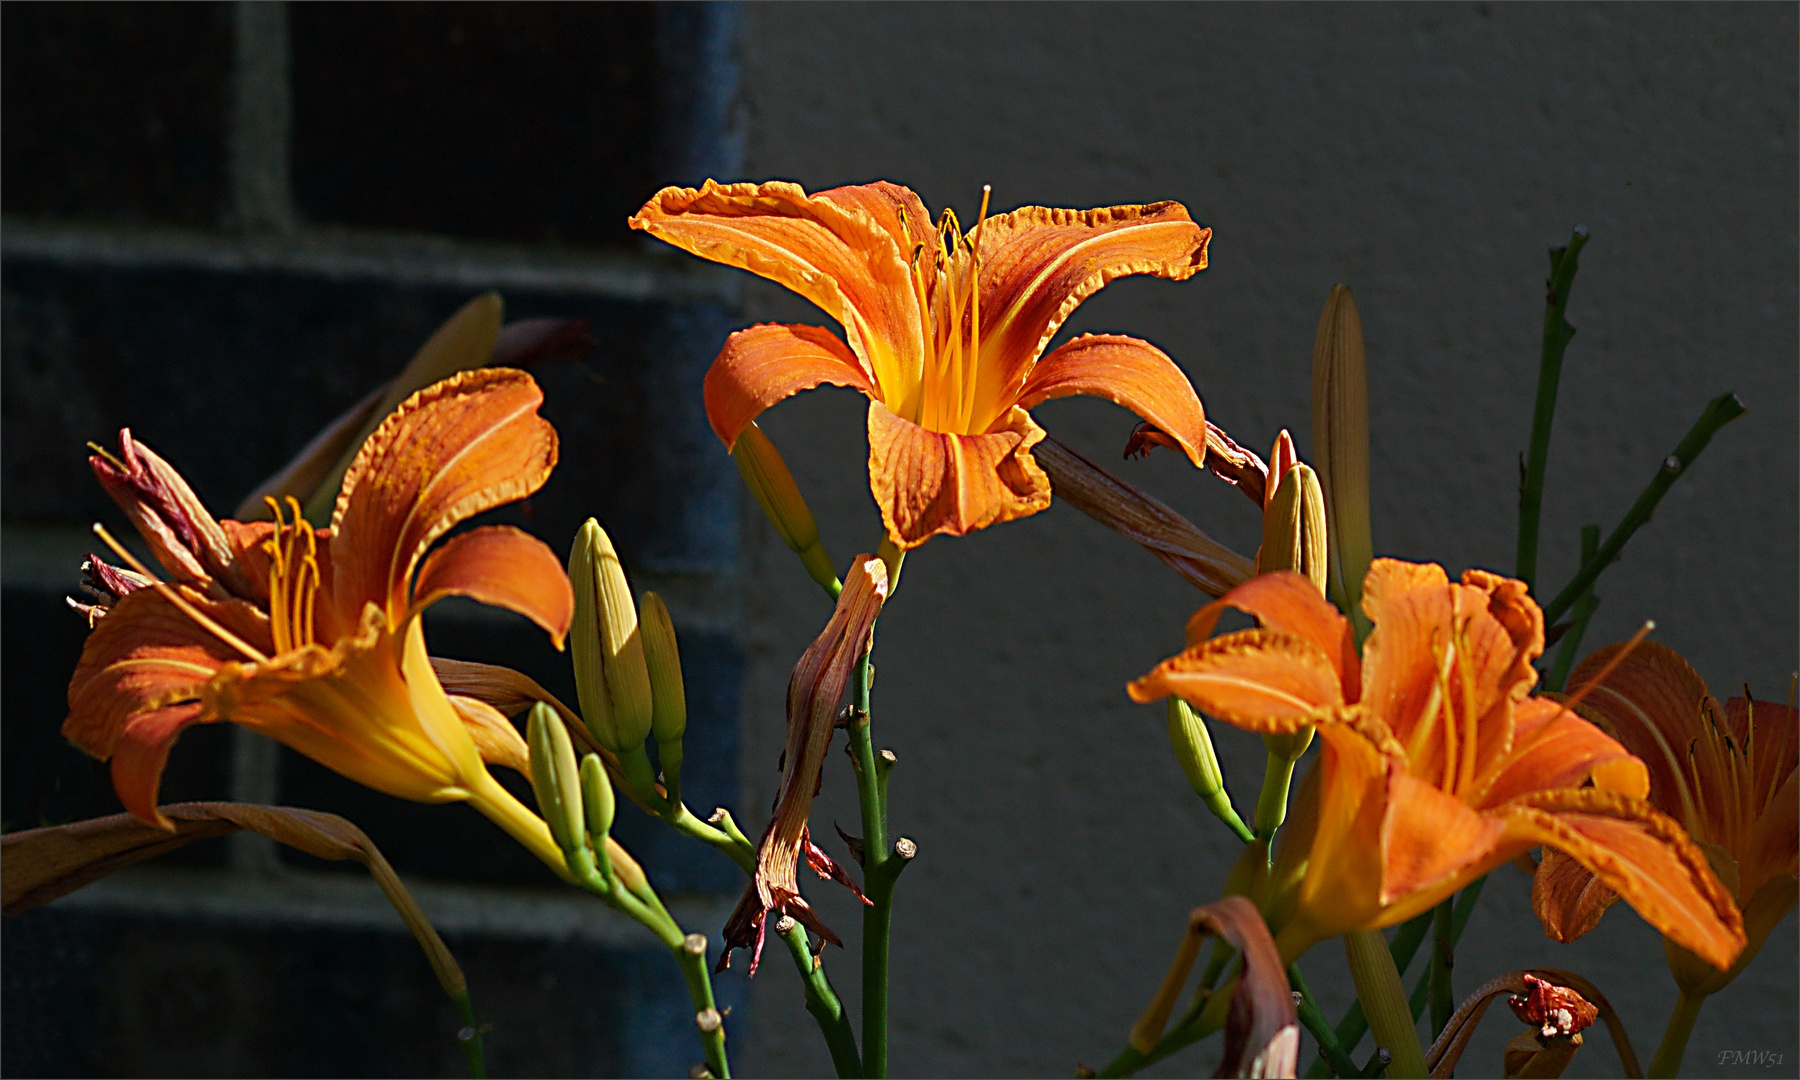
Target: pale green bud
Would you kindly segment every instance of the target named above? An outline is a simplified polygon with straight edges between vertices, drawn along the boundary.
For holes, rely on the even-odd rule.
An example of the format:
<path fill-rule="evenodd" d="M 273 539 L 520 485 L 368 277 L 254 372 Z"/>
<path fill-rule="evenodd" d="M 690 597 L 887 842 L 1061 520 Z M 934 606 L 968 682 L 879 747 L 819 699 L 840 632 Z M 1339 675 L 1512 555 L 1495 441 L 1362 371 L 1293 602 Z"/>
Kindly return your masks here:
<path fill-rule="evenodd" d="M 582 759 L 579 772 L 580 791 L 585 813 L 587 829 L 593 838 L 596 852 L 604 852 L 604 843 L 614 819 L 616 808 L 616 798 L 610 779 L 600 758 L 594 754 L 588 754 Z"/>
<path fill-rule="evenodd" d="M 528 718 L 527 735 L 531 780 L 541 813 L 559 847 L 567 854 L 584 848 L 584 817 L 578 769 L 571 740 L 560 716 L 549 706 L 541 702 L 534 705 Z"/>
<path fill-rule="evenodd" d="M 579 532 L 570 554 L 569 573 L 576 603 L 568 641 L 583 718 L 598 743 L 621 755 L 640 747 L 650 731 L 653 710 L 651 686 L 645 662 L 636 608 L 621 563 L 608 535 L 590 518 Z"/>
<path fill-rule="evenodd" d="M 640 629 L 653 698 L 652 731 L 658 746 L 658 758 L 670 804 L 678 802 L 683 751 L 683 737 L 687 720 L 684 688 L 676 636 L 666 605 L 655 592 L 645 592 L 640 611 Z"/>
<path fill-rule="evenodd" d="M 1204 800 L 1209 800 L 1223 791 L 1223 780 L 1210 734 L 1203 720 L 1181 699 L 1172 696 L 1167 699 L 1167 710 L 1169 737 L 1177 759 L 1195 792 Z"/>
<path fill-rule="evenodd" d="M 1257 561 L 1258 574 L 1287 569 L 1298 572 L 1309 578 L 1323 595 L 1328 587 L 1328 527 L 1322 490 L 1315 472 L 1304 463 L 1296 463 L 1287 469 L 1265 511 L 1262 542 Z"/>
<path fill-rule="evenodd" d="M 780 453 L 756 423 L 751 422 L 740 433 L 732 449 L 732 456 L 747 486 L 784 543 L 800 557 L 810 577 L 835 595 L 840 586 L 830 559 L 821 544 L 816 523 Z"/>

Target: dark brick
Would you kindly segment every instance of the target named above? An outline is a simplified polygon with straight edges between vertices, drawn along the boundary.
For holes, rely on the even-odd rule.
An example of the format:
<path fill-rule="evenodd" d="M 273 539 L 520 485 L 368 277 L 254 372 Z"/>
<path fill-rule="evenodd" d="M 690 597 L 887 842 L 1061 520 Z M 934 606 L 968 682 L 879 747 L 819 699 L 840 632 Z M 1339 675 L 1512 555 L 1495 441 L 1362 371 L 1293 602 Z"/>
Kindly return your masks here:
<path fill-rule="evenodd" d="M 0 204 L 8 214 L 207 225 L 219 221 L 228 201 L 225 141 L 233 42 L 231 5 L 195 3 L 12 4 L 0 8 L 0 93 L 6 106 L 0 143 Z"/>
<path fill-rule="evenodd" d="M 463 236 L 581 244 L 618 244 L 632 241 L 624 220 L 657 188 L 656 9 L 647 4 L 365 3 L 353 5 L 293 5 L 290 9 L 294 95 L 293 179 L 301 215 L 313 222 L 424 231 Z"/>
<path fill-rule="evenodd" d="M 208 505 L 223 515 L 340 411 L 396 371 L 436 327 L 470 297 L 469 290 L 336 279 L 275 271 L 233 272 L 190 268 L 100 267 L 10 257 L 5 264 L 0 346 L 8 358 L 0 377 L 0 476 L 6 517 L 15 520 L 119 520 L 85 465 L 87 440 L 109 443 L 125 425 L 182 471 Z M 545 366 L 536 373 L 547 394 L 543 413 L 559 428 L 562 462 L 547 487 L 521 508 L 503 512 L 563 551 L 584 518 L 599 516 L 629 559 L 655 569 L 718 570 L 736 560 L 736 471 L 704 423 L 700 385 L 707 366 L 734 322 L 724 306 L 707 302 L 621 302 L 586 295 L 515 292 L 507 296 L 509 318 L 551 315 L 588 318 L 599 347 L 586 360 Z"/>
<path fill-rule="evenodd" d="M 461 1023 L 413 939 L 403 933 L 269 925 L 205 919 L 117 915 L 47 907 L 7 920 L 3 949 L 5 1042 L 0 1043 L 0 1070 L 12 1076 L 464 1076 L 467 1069 L 454 1035 Z M 580 1076 L 680 1076 L 701 1056 L 682 976 L 662 948 L 618 949 L 588 943 L 447 933 L 444 938 L 467 975 L 477 1017 L 487 1024 L 487 1061 L 492 1075 Z M 726 976 L 717 982 L 723 1004 L 733 1004 L 734 1036 L 745 1021 L 741 980 Z"/>

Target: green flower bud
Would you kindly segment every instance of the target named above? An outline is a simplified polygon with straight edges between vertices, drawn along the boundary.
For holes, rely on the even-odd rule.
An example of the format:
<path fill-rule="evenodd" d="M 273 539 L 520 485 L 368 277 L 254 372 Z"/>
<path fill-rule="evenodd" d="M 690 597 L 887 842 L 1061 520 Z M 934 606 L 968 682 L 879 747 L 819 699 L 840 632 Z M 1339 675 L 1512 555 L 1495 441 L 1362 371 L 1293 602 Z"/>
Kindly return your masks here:
<path fill-rule="evenodd" d="M 1209 801 L 1223 790 L 1223 780 L 1209 732 L 1203 720 L 1181 699 L 1172 696 L 1167 699 L 1167 710 L 1169 737 L 1177 759 L 1195 792 L 1204 800 Z"/>
<path fill-rule="evenodd" d="M 576 599 L 569 640 L 578 696 L 584 719 L 598 743 L 622 755 L 641 747 L 652 726 L 652 693 L 639 630 L 637 611 L 621 564 L 609 537 L 592 518 L 579 531 L 570 555 L 569 574 Z"/>
<path fill-rule="evenodd" d="M 1265 511 L 1262 543 L 1257 562 L 1258 574 L 1289 569 L 1307 576 L 1324 595 L 1328 584 L 1328 533 L 1324 497 L 1316 473 L 1304 463 L 1296 463 L 1287 469 Z"/>
<path fill-rule="evenodd" d="M 829 557 L 821 544 L 816 523 L 779 451 L 755 423 L 751 422 L 739 435 L 731 453 L 744 481 L 785 544 L 800 556 L 809 576 L 835 596 L 841 587 Z"/>
<path fill-rule="evenodd" d="M 684 688 L 675 632 L 666 605 L 655 592 L 645 592 L 640 611 L 640 630 L 653 698 L 652 731 L 658 745 L 658 757 L 670 803 L 679 800 L 680 777 L 683 754 L 683 737 L 687 720 Z"/>
<path fill-rule="evenodd" d="M 1312 387 L 1313 456 L 1319 472 L 1327 506 L 1330 547 L 1329 586 L 1331 599 L 1357 627 L 1359 642 L 1369 629 L 1360 605 L 1363 580 L 1372 559 L 1370 511 L 1368 389 L 1366 360 L 1359 314 L 1349 288 L 1335 284 L 1324 307 L 1315 340 Z"/>
<path fill-rule="evenodd" d="M 585 811 L 586 827 L 593 838 L 596 853 L 604 853 L 606 841 L 616 810 L 616 797 L 603 763 L 597 754 L 588 754 L 582 760 L 579 772 L 580 792 Z"/>
<path fill-rule="evenodd" d="M 566 853 L 581 851 L 584 845 L 584 817 L 578 769 L 571 740 L 560 716 L 549 706 L 540 702 L 532 707 L 528 720 L 527 740 L 532 785 L 543 817 L 559 847 Z"/>

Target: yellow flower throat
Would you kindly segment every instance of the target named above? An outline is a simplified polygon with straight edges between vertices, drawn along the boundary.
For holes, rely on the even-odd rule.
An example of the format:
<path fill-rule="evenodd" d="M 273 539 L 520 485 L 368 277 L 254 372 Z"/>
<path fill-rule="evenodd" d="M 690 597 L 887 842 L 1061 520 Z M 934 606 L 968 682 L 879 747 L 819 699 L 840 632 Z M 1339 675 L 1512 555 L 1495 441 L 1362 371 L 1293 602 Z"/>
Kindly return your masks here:
<path fill-rule="evenodd" d="M 977 225 L 965 235 L 953 210 L 944 209 L 930 242 L 914 240 L 903 209 L 899 221 L 908 247 L 909 278 L 923 321 L 924 352 L 921 371 L 885 403 L 895 414 L 938 433 L 973 434 L 985 429 L 995 418 L 977 414 L 981 337 L 978 245 L 992 190 L 984 185 Z"/>

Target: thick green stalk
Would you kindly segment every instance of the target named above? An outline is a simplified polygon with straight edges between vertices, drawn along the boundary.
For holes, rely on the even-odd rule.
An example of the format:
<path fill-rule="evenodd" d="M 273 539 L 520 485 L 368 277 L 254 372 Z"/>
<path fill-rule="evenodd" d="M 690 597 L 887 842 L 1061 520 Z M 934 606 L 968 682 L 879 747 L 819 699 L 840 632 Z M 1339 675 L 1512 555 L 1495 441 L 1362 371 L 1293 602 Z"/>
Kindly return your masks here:
<path fill-rule="evenodd" d="M 1647 1070 L 1647 1076 L 1653 1079 L 1675 1077 L 1678 1073 L 1694 1024 L 1705 1001 L 1705 996 L 1682 993 L 1678 999 L 1658 1048 Z"/>
<path fill-rule="evenodd" d="M 1390 1078 L 1414 1078 L 1427 1076 L 1423 1053 L 1396 966 L 1385 941 L 1378 931 L 1352 931 L 1344 935 L 1348 964 L 1371 1031 L 1379 1047 L 1388 1050 L 1393 1057 L 1386 1072 Z"/>
<path fill-rule="evenodd" d="M 1388 946 L 1397 970 L 1406 970 L 1431 926 L 1431 913 L 1425 913 L 1402 925 Z M 1353 1052 L 1368 1029 L 1361 1002 L 1353 1003 L 1335 1029 L 1337 1040 L 1346 1053 Z M 1332 1075 L 1333 1067 L 1320 1056 L 1308 1070 L 1307 1077 L 1320 1078 Z"/>
<path fill-rule="evenodd" d="M 1427 973 L 1429 989 L 1430 1019 L 1429 1030 L 1434 1040 L 1448 1022 L 1454 1009 L 1452 978 L 1454 944 L 1452 940 L 1453 900 L 1447 897 L 1433 912 L 1433 947 Z"/>
<path fill-rule="evenodd" d="M 1636 501 L 1593 558 L 1587 561 L 1557 596 L 1544 607 L 1544 621 L 1552 626 L 1617 557 L 1636 530 L 1649 521 L 1657 505 L 1673 484 L 1692 464 L 1719 430 L 1745 412 L 1745 407 L 1735 394 L 1727 393 L 1709 402 L 1699 418 L 1659 469 Z"/>
<path fill-rule="evenodd" d="M 1551 272 L 1547 285 L 1546 305 L 1536 399 L 1528 455 L 1520 490 L 1520 507 L 1516 574 L 1535 592 L 1542 499 L 1549 445 L 1564 353 L 1576 330 L 1565 319 L 1570 286 L 1578 268 L 1578 254 L 1590 236 L 1584 226 L 1576 226 L 1568 246 L 1550 249 Z"/>
<path fill-rule="evenodd" d="M 485 1066 L 482 1032 L 474 1013 L 469 995 L 465 992 L 454 999 L 463 1027 L 457 1032 L 457 1037 L 463 1048 L 471 1077 L 475 1080 L 485 1080 L 487 1074 Z"/>
<path fill-rule="evenodd" d="M 1580 644 L 1599 602 L 1591 583 L 1574 604 L 1570 627 L 1565 632 L 1552 665 L 1542 682 L 1543 690 L 1560 691 L 1564 689 L 1568 675 L 1578 653 Z M 1581 564 L 1584 565 L 1597 554 L 1601 528 L 1597 525 L 1585 525 L 1581 532 Z"/>
<path fill-rule="evenodd" d="M 827 1043 L 837 1074 L 841 1078 L 862 1077 L 863 1071 L 860 1056 L 848 1016 L 833 988 L 825 975 L 821 959 L 813 954 L 806 929 L 790 918 L 784 917 L 777 925 L 777 930 L 787 945 L 802 978 L 808 1011 L 813 1014 Z"/>
<path fill-rule="evenodd" d="M 906 838 L 889 845 L 886 814 L 886 780 L 892 761 L 885 755 L 879 762 L 874 751 L 869 719 L 871 663 L 866 653 L 852 675 L 852 720 L 847 730 L 855 768 L 863 829 L 865 894 L 870 903 L 864 907 L 863 936 L 863 1070 L 868 1077 L 887 1076 L 889 960 L 893 893 L 898 877 L 917 849 Z"/>
<path fill-rule="evenodd" d="M 1352 1075 L 1356 1070 L 1355 1064 L 1338 1042 L 1336 1034 L 1327 1022 L 1311 993 L 1297 964 L 1289 964 L 1287 971 L 1290 984 L 1300 997 L 1297 1007 L 1298 1018 L 1313 1036 L 1318 1045 L 1320 1057 L 1342 1076 Z"/>
<path fill-rule="evenodd" d="M 1265 775 L 1254 814 L 1255 838 L 1270 841 L 1284 821 L 1295 760 L 1270 751 L 1266 760 Z"/>

